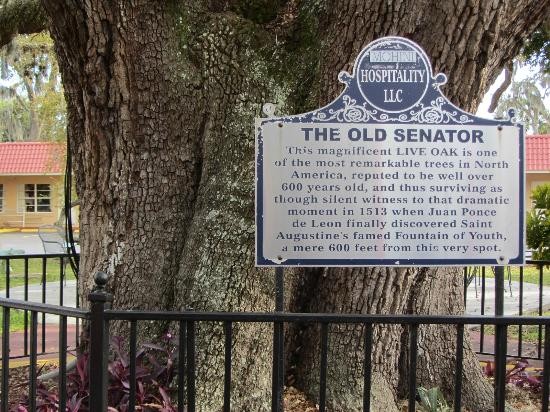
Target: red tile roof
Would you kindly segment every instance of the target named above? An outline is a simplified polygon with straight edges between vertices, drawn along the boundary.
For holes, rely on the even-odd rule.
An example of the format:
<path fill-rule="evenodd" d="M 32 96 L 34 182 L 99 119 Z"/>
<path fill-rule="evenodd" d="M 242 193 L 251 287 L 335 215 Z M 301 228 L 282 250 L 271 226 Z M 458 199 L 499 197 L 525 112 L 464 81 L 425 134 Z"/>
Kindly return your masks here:
<path fill-rule="evenodd" d="M 62 144 L 47 142 L 10 142 L 6 143 L 0 143 L 0 175 L 37 174 L 61 174 L 63 169 L 65 152 L 65 146 Z M 534 135 L 526 136 L 525 145 L 526 171 L 550 171 L 550 134 L 544 135 Z"/>
<path fill-rule="evenodd" d="M 525 143 L 525 147 L 526 171 L 550 171 L 550 134 L 543 135 L 534 135 L 526 136 Z"/>
<path fill-rule="evenodd" d="M 0 175 L 57 174 L 62 174 L 65 162 L 65 145 L 57 143 L 47 142 L 7 142 L 5 143 L 0 143 Z"/>

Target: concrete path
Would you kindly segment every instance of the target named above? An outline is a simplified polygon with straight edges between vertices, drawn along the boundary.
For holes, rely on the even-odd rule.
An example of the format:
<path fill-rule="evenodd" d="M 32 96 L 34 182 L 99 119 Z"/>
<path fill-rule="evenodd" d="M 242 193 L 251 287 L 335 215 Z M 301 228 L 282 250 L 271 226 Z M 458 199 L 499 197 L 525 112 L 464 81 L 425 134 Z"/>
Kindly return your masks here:
<path fill-rule="evenodd" d="M 24 250 L 26 254 L 44 254 L 45 252 L 41 240 L 37 233 L 11 232 L 13 233 L 0 233 L 0 250 L 7 250 L 11 249 Z"/>
<path fill-rule="evenodd" d="M 55 353 L 58 349 L 58 327 L 59 317 L 55 315 L 46 315 L 46 353 Z M 519 313 L 519 282 L 511 282 L 511 292 L 506 281 L 505 302 L 505 315 L 514 315 Z M 538 302 L 539 290 L 538 285 L 524 283 L 523 309 L 524 313 L 538 310 Z M 476 292 L 476 286 L 473 281 L 468 290 L 468 296 L 466 313 L 472 315 L 481 315 L 481 286 L 477 284 L 477 296 Z M 64 306 L 76 307 L 76 280 L 71 280 L 63 283 L 63 300 Z M 24 332 L 10 333 L 10 356 L 22 356 L 24 352 Z M 494 310 L 494 279 L 486 277 L 486 288 L 485 315 L 492 315 Z M 60 282 L 47 282 L 46 287 L 46 303 L 59 305 L 60 293 Z M 29 300 L 35 302 L 42 302 L 42 284 L 29 285 Z M 74 347 L 76 332 L 75 320 L 68 318 L 68 341 L 70 349 Z M 474 350 L 479 350 L 481 336 L 478 330 L 471 330 L 469 334 L 471 343 Z M 523 356 L 537 356 L 537 346 L 524 341 L 522 353 Z M 10 298 L 24 299 L 24 286 L 10 288 Z M 494 337 L 490 335 L 484 335 L 484 350 L 491 352 L 494 346 Z M 513 354 L 517 353 L 517 341 L 508 339 L 508 353 Z M 42 348 L 42 316 L 39 315 L 38 335 L 39 341 L 39 352 Z M 550 287 L 543 288 L 543 305 L 550 303 Z M 540 362 L 532 361 L 532 365 L 539 366 Z M 1 290 L 0 296 L 5 296 L 5 291 Z M 489 360 L 493 360 L 492 356 L 485 356 Z M 482 355 L 479 359 L 485 359 Z"/>
<path fill-rule="evenodd" d="M 519 315 L 519 282 L 511 282 L 511 284 L 506 281 L 504 302 L 506 315 Z M 537 284 L 523 283 L 523 314 L 537 311 L 539 306 L 539 288 Z M 477 294 L 476 285 L 473 280 L 468 289 L 466 313 L 470 315 L 481 315 L 481 287 L 480 280 L 476 279 L 477 283 Z M 46 315 L 46 330 L 47 352 L 55 352 L 58 339 L 58 328 L 59 317 L 55 315 Z M 76 307 L 76 280 L 72 279 L 63 283 L 63 306 Z M 485 303 L 484 315 L 494 315 L 494 278 L 486 278 Z M 60 305 L 60 282 L 47 282 L 46 287 L 46 303 Z M 24 336 L 23 332 L 10 333 L 12 356 L 22 355 L 23 343 Z M 37 284 L 29 285 L 28 301 L 42 302 L 42 284 Z M 19 286 L 10 289 L 10 298 L 24 300 L 24 286 Z M 536 356 L 536 345 L 524 343 L 523 355 Z M 469 332 L 472 345 L 475 349 L 479 349 L 479 332 L 473 330 Z M 550 286 L 543 288 L 543 307 L 550 305 Z M 493 347 L 493 337 L 485 335 L 485 350 L 491 351 Z M 75 319 L 68 319 L 70 336 L 74 333 Z M 515 353 L 517 344 L 509 340 L 509 353 Z M 41 337 L 42 317 L 39 315 L 39 341 Z M 5 297 L 5 290 L 0 290 L 0 296 Z M 74 345 L 74 338 L 70 337 L 70 343 Z"/>
<path fill-rule="evenodd" d="M 76 280 L 68 280 L 63 283 L 63 306 L 72 307 L 76 307 Z M 46 284 L 45 303 L 60 305 L 60 290 L 61 292 L 60 282 L 47 282 Z M 32 302 L 41 303 L 43 290 L 42 284 L 32 284 L 28 286 L 28 300 Z M 16 299 L 24 300 L 24 286 L 10 288 L 9 298 Z M 59 319 L 58 315 L 46 315 L 46 323 L 58 323 Z M 0 297 L 6 297 L 5 289 L 0 291 Z M 74 319 L 68 318 L 68 323 L 74 323 Z"/>
<path fill-rule="evenodd" d="M 511 282 L 505 281 L 504 312 L 505 315 L 519 315 L 519 310 L 520 296 L 519 291 L 520 283 L 513 281 Z M 535 284 L 523 282 L 523 314 L 537 311 L 539 307 L 539 286 Z M 478 281 L 476 294 L 476 286 L 473 281 L 468 287 L 466 313 L 472 315 L 481 315 L 481 280 L 475 279 Z M 484 315 L 494 315 L 495 291 L 495 283 L 493 278 L 486 278 L 485 283 L 485 306 Z M 550 285 L 543 288 L 543 308 L 547 308 L 550 303 Z"/>
<path fill-rule="evenodd" d="M 25 254 L 44 254 L 45 252 L 38 233 L 13 232 L 11 233 L 0 233 L 0 250 L 7 250 L 12 249 L 23 250 Z M 63 306 L 76 307 L 76 281 L 71 274 L 63 286 Z M 60 286 L 59 282 L 48 282 L 46 285 L 46 296 L 45 303 L 60 305 Z M 42 302 L 42 284 L 29 284 L 28 300 L 34 302 Z M 10 288 L 10 298 L 24 300 L 24 286 Z M 57 323 L 59 319 L 58 316 L 51 315 L 47 315 L 46 322 Z M 5 290 L 0 290 L 0 297 L 6 297 Z"/>
<path fill-rule="evenodd" d="M 0 249 L 17 249 L 24 250 L 26 254 L 45 253 L 42 243 L 37 233 L 14 232 L 16 233 L 0 233 Z M 473 315 L 481 315 L 481 280 L 477 278 L 477 294 L 474 281 L 469 285 L 466 313 Z M 506 280 L 505 307 L 505 315 L 512 315 L 519 314 L 519 282 L 511 282 L 511 293 Z M 538 310 L 538 300 L 539 294 L 538 285 L 524 283 L 523 312 L 526 313 Z M 494 313 L 494 279 L 486 277 L 485 314 L 490 315 Z M 63 289 L 65 305 L 75 307 L 75 280 L 69 280 Z M 46 303 L 59 304 L 59 282 L 52 282 L 47 284 Z M 29 290 L 29 300 L 40 303 L 42 299 L 42 285 L 30 285 Z M 23 287 L 11 288 L 10 297 L 23 300 Z M 543 307 L 550 305 L 550 287 L 545 287 L 543 291 Z M 5 296 L 5 292 L 0 290 L 0 296 Z"/>
<path fill-rule="evenodd" d="M 41 323 L 39 323 L 37 333 L 37 347 L 38 353 L 47 355 L 42 355 L 42 358 L 50 358 L 55 360 L 55 354 L 59 352 L 59 329 L 57 324 L 46 324 L 44 331 Z M 27 350 L 25 353 L 25 335 L 23 331 L 10 333 L 10 355 L 12 358 L 25 356 L 29 354 L 30 350 L 30 329 L 27 338 Z M 76 343 L 77 328 L 75 324 L 67 326 L 67 347 L 69 352 L 75 351 Z M 43 332 L 45 336 L 44 345 L 42 340 Z M 0 349 L 0 358 L 1 356 L 1 347 Z"/>
<path fill-rule="evenodd" d="M 506 315 L 514 315 L 519 314 L 519 282 L 511 282 L 511 291 L 510 291 L 508 282 L 505 282 L 504 310 Z M 537 311 L 539 306 L 539 289 L 538 285 L 529 283 L 524 283 L 523 290 L 523 314 L 527 313 Z M 472 315 L 481 315 L 481 285 L 477 284 L 477 294 L 476 291 L 476 286 L 473 281 L 468 288 L 466 313 Z M 67 280 L 63 285 L 63 300 L 64 306 L 76 307 L 76 280 Z M 485 315 L 494 315 L 494 279 L 490 278 L 486 278 L 485 305 Z M 60 286 L 59 282 L 48 282 L 46 285 L 46 303 L 59 305 L 60 301 Z M 42 284 L 33 284 L 29 286 L 29 301 L 38 302 L 42 301 Z M 10 289 L 10 297 L 16 299 L 24 299 L 24 286 L 19 286 Z M 550 305 L 550 286 L 543 288 L 543 307 Z M 0 296 L 5 297 L 5 290 L 0 290 Z"/>

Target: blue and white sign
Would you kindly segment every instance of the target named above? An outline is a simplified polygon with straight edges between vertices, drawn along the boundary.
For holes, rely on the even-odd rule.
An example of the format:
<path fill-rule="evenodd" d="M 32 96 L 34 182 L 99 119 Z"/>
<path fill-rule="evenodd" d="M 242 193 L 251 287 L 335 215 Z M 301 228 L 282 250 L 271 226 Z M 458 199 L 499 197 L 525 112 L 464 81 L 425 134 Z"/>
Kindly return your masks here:
<path fill-rule="evenodd" d="M 433 75 L 428 57 L 418 45 L 404 38 L 386 37 L 369 44 L 357 57 L 352 75 L 342 71 L 338 78 L 346 85 L 343 93 L 329 105 L 311 112 L 292 116 L 275 117 L 273 105 L 265 105 L 264 110 L 270 117 L 256 119 L 257 151 L 256 218 L 256 259 L 259 266 L 390 266 L 495 265 L 524 263 L 524 212 L 523 208 L 524 174 L 523 127 L 510 120 L 494 120 L 479 118 L 456 107 L 441 93 L 440 87 L 447 80 L 443 74 Z"/>

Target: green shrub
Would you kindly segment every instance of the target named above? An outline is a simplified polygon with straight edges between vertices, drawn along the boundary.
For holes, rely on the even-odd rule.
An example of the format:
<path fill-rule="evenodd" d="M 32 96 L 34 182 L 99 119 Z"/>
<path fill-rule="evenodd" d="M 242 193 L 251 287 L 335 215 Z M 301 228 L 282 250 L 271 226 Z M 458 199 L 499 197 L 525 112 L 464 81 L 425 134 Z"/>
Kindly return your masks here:
<path fill-rule="evenodd" d="M 550 184 L 545 184 L 539 186 L 533 190 L 532 196 L 533 202 L 533 206 L 532 210 L 528 212 L 526 223 L 526 242 L 528 247 L 533 250 L 533 259 L 542 260 L 550 260 Z"/>

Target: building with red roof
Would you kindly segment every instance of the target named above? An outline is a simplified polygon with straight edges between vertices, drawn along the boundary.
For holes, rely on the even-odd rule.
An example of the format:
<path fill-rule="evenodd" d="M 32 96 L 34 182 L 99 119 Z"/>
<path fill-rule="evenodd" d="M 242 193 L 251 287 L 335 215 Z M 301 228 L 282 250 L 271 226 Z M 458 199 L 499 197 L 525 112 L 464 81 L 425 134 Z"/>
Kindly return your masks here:
<path fill-rule="evenodd" d="M 63 184 L 65 161 L 65 145 L 51 142 L 8 142 L 0 144 L 0 227 L 36 227 L 46 224 L 52 224 L 58 220 L 63 200 Z M 550 183 L 550 134 L 525 136 L 525 167 L 526 175 L 525 200 L 526 210 L 531 206 L 530 195 L 533 189 L 541 184 Z"/>
<path fill-rule="evenodd" d="M 47 224 L 52 224 L 57 221 L 63 201 L 63 184 L 65 160 L 65 145 L 51 142 L 7 142 L 0 144 L 0 227 L 36 227 Z"/>
<path fill-rule="evenodd" d="M 525 141 L 525 160 L 526 182 L 526 191 L 525 205 L 526 209 L 531 209 L 531 201 L 530 197 L 533 189 L 541 184 L 550 183 L 550 134 L 540 134 L 538 135 L 534 135 L 526 136 Z"/>

